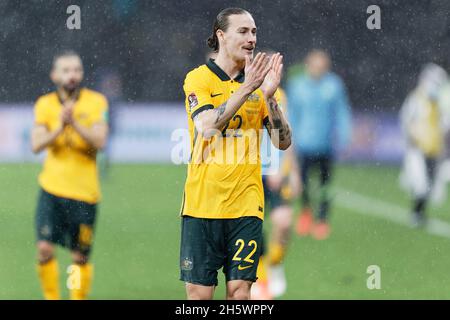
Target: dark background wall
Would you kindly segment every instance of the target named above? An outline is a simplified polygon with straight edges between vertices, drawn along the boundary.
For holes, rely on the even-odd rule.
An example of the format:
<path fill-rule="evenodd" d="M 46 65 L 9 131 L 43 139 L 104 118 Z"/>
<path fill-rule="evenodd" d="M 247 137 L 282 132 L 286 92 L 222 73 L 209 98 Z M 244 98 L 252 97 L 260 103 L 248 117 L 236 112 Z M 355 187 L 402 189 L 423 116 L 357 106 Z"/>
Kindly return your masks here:
<path fill-rule="evenodd" d="M 207 51 L 206 40 L 210 33 L 213 19 L 220 10 L 229 6 L 241 6 L 253 13 L 258 29 L 258 47 L 263 48 L 271 47 L 284 53 L 287 67 L 303 58 L 309 48 L 318 47 L 328 49 L 333 58 L 333 69 L 345 79 L 354 108 L 397 109 L 408 91 L 413 87 L 418 72 L 423 62 L 434 61 L 450 69 L 450 0 L 368 1 L 287 0 L 255 1 L 160 1 L 128 0 L 86 1 L 0 0 L 0 102 L 32 101 L 41 94 L 52 89 L 48 76 L 52 56 L 58 50 L 72 48 L 80 52 L 84 61 L 88 85 L 92 85 L 100 69 L 115 68 L 122 76 L 125 98 L 130 101 L 178 101 L 183 99 L 182 84 L 186 71 L 204 62 Z M 367 6 L 374 3 L 381 7 L 382 30 L 366 29 Z M 81 6 L 81 30 L 66 29 L 67 8 L 71 3 Z"/>

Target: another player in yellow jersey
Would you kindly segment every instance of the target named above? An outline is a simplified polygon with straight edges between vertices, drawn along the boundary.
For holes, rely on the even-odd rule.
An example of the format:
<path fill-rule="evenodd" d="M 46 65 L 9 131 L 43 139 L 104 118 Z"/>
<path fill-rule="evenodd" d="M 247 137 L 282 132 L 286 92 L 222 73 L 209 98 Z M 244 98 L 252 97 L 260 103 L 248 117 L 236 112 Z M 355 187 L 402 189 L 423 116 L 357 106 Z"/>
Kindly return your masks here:
<path fill-rule="evenodd" d="M 96 157 L 97 151 L 103 148 L 106 142 L 108 133 L 107 118 L 108 106 L 106 98 L 101 94 L 80 86 L 83 76 L 83 67 L 79 55 L 71 51 L 66 51 L 54 57 L 51 75 L 51 79 L 56 86 L 56 91 L 40 97 L 35 104 L 35 119 L 32 134 L 32 148 L 35 153 L 48 150 L 42 172 L 39 176 L 40 192 L 36 215 L 36 223 L 38 258 L 39 263 L 37 268 L 45 299 L 60 299 L 59 276 L 58 265 L 54 255 L 54 245 L 59 244 L 71 250 L 73 265 L 70 269 L 69 289 L 71 299 L 78 300 L 86 298 L 90 288 L 94 269 L 89 262 L 89 255 L 92 244 L 97 205 L 100 199 L 99 183 L 97 173 Z"/>
<path fill-rule="evenodd" d="M 256 272 L 261 246 L 264 200 L 259 149 L 261 130 L 265 125 L 271 134 L 272 143 L 282 150 L 287 149 L 291 143 L 289 126 L 273 95 L 279 86 L 282 70 L 282 56 L 278 53 L 269 58 L 263 53 L 258 53 L 252 60 L 256 42 L 256 27 L 252 15 L 241 8 L 228 8 L 219 13 L 213 25 L 213 33 L 207 43 L 217 54 L 216 58 L 188 73 L 184 83 L 189 129 L 191 137 L 191 158 L 189 162 L 182 209 L 182 228 L 180 258 L 181 280 L 185 281 L 188 299 L 212 299 L 217 281 L 217 272 L 222 266 L 226 279 L 227 299 L 249 299 L 251 285 L 256 279 Z"/>

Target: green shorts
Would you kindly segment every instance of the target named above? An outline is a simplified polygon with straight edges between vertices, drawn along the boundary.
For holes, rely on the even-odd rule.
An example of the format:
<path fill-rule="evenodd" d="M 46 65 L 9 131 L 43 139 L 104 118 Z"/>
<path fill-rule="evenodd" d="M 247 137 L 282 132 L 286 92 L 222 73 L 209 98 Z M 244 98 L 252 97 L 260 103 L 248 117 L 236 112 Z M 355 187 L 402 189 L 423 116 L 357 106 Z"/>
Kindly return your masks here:
<path fill-rule="evenodd" d="M 217 286 L 218 282 L 217 278 L 219 269 L 223 267 L 226 281 L 239 280 L 257 281 L 256 272 L 261 252 L 262 230 L 262 220 L 256 217 L 245 217 L 233 219 L 216 219 L 196 218 L 188 216 L 182 216 L 182 225 L 180 255 L 180 281 L 208 286 Z"/>
<path fill-rule="evenodd" d="M 35 218 L 37 239 L 39 241 L 48 241 L 68 248 L 73 251 L 78 251 L 84 255 L 88 256 L 91 250 L 96 214 L 96 204 L 91 204 L 84 202 L 55 196 L 41 189 Z"/>

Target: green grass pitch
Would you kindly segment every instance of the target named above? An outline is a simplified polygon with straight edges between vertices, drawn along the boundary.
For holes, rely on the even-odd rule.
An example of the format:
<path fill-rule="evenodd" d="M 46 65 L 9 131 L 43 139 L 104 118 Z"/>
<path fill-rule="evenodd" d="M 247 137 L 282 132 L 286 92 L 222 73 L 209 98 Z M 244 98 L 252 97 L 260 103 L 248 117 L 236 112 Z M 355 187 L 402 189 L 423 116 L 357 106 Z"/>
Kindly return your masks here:
<path fill-rule="evenodd" d="M 336 200 L 332 214 L 332 234 L 328 241 L 319 242 L 308 238 L 298 238 L 294 233 L 285 264 L 288 280 L 288 289 L 284 299 L 450 299 L 450 238 L 436 236 L 421 230 L 416 230 L 381 217 L 365 215 L 361 207 L 352 209 L 340 205 Z M 114 165 L 111 170 L 109 177 L 103 181 L 103 201 L 100 206 L 92 259 L 95 264 L 95 274 L 91 299 L 185 299 L 184 286 L 178 279 L 178 261 L 180 226 L 179 211 L 186 170 L 184 166 L 156 165 Z M 0 179 L 2 186 L 0 197 L 0 299 L 42 299 L 35 269 L 34 227 L 33 222 L 38 188 L 36 178 L 41 166 L 33 164 L 1 164 L 0 169 Z M 342 166 L 337 168 L 333 184 L 335 193 L 350 191 L 407 209 L 409 200 L 398 187 L 398 168 L 367 166 Z M 381 270 L 381 290 L 369 290 L 365 284 L 369 276 L 366 272 L 368 265 L 378 265 Z M 64 289 L 67 276 L 65 272 L 70 261 L 68 253 L 59 248 L 57 255 L 60 261 L 61 287 L 66 298 L 68 294 Z M 432 209 L 430 215 L 450 223 L 450 204 Z M 216 292 L 216 299 L 224 298 L 224 278 L 220 272 L 219 285 Z M 266 228 L 271 226 L 267 218 Z"/>

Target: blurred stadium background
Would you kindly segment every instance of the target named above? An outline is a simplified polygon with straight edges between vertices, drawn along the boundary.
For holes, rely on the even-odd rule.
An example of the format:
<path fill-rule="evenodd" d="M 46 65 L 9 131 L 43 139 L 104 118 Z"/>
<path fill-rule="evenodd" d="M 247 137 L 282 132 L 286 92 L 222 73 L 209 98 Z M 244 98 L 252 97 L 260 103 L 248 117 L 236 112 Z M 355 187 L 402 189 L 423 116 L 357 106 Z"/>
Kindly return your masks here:
<path fill-rule="evenodd" d="M 0 299 L 40 299 L 41 295 L 36 275 L 33 220 L 38 187 L 37 178 L 42 157 L 32 155 L 29 144 L 33 101 L 53 88 L 48 76 L 53 54 L 62 49 L 74 49 L 81 54 L 85 67 L 85 85 L 105 93 L 110 100 L 113 115 L 114 131 L 108 152 L 111 165 L 103 177 L 103 194 L 93 254 L 96 271 L 92 295 L 93 299 L 184 299 L 184 286 L 178 279 L 179 222 L 178 215 L 185 176 L 185 166 L 171 164 L 171 150 L 176 143 L 170 138 L 174 129 L 186 127 L 183 99 L 182 84 L 187 71 L 204 62 L 208 52 L 206 42 L 214 16 L 226 6 L 242 6 L 254 15 L 258 29 L 258 47 L 278 50 L 284 54 L 287 68 L 298 63 L 310 49 L 320 47 L 331 53 L 334 71 L 345 80 L 354 113 L 354 132 L 351 147 L 341 156 L 334 183 L 333 233 L 329 240 L 321 242 L 294 237 L 286 262 L 288 285 L 285 299 L 393 299 L 413 299 L 450 298 L 450 255 L 450 203 L 431 208 L 432 224 L 427 230 L 410 229 L 408 222 L 409 198 L 399 189 L 398 176 L 403 147 L 398 120 L 398 111 L 406 95 L 415 86 L 419 70 L 425 62 L 434 61 L 450 71 L 450 2 L 443 0 L 381 1 L 230 1 L 226 2 L 202 1 L 169 2 L 126 0 L 96 1 L 22 1 L 2 0 L 0 4 L 0 71 L 0 262 Z M 81 6 L 81 30 L 66 29 L 67 8 L 71 3 Z M 367 8 L 371 3 L 381 6 L 381 30 L 366 29 Z M 371 265 L 380 265 L 382 277 L 381 290 L 368 290 L 366 268 Z M 223 298 L 224 282 L 219 285 L 217 298 Z M 68 255 L 60 250 L 60 255 L 69 263 Z"/>

